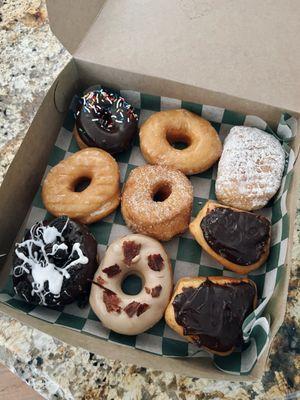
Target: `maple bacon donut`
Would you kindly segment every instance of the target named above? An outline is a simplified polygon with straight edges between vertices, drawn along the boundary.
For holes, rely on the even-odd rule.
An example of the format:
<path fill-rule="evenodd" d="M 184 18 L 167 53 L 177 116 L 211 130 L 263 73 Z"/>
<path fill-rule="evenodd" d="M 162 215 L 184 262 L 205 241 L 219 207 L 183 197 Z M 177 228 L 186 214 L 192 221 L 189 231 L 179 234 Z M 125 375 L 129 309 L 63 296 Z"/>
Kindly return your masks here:
<path fill-rule="evenodd" d="M 42 191 L 42 199 L 47 210 L 52 214 L 56 216 L 66 215 L 84 224 L 89 224 L 103 218 L 115 210 L 120 202 L 119 185 L 119 171 L 118 164 L 111 155 L 101 149 L 93 148 L 87 148 L 77 152 L 61 162 L 51 169 L 46 178 L 43 184 Z M 88 186 L 82 190 L 77 188 L 83 182 L 88 182 Z"/>
<path fill-rule="evenodd" d="M 184 109 L 178 109 L 158 112 L 150 116 L 140 129 L 140 145 L 141 151 L 146 161 L 150 164 L 158 164 L 168 166 L 172 168 L 178 169 L 186 175 L 190 175 L 200 173 L 208 169 L 218 160 L 221 155 L 222 149 L 222 144 L 216 131 L 208 121 Z M 183 142 L 187 144 L 186 148 L 181 150 L 177 149 L 171 145 L 176 142 Z"/>
<path fill-rule="evenodd" d="M 132 234 L 117 240 L 110 245 L 98 269 L 95 274 L 90 295 L 90 305 L 95 313 L 106 327 L 118 333 L 128 335 L 134 335 L 142 333 L 150 328 L 161 319 L 171 296 L 173 285 L 171 264 L 165 250 L 159 242 L 147 236 L 136 234 Z M 138 275 L 142 280 L 142 290 L 136 295 L 125 294 L 122 290 L 121 285 L 125 278 L 130 275 Z"/>
<path fill-rule="evenodd" d="M 122 214 L 128 227 L 135 232 L 145 234 L 153 237 L 159 240 L 165 241 L 169 240 L 175 235 L 183 232 L 187 229 L 190 219 L 193 200 L 193 191 L 191 183 L 185 175 L 179 171 L 163 166 L 158 165 L 154 166 L 146 165 L 134 169 L 130 174 L 123 191 L 121 206 Z"/>

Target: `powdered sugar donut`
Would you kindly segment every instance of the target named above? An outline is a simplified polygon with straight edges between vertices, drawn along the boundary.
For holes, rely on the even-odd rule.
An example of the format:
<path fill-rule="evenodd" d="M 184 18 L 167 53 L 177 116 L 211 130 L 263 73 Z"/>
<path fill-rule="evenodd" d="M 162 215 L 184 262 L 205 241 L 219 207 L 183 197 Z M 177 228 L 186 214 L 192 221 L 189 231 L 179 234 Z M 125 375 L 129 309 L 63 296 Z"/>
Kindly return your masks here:
<path fill-rule="evenodd" d="M 285 153 L 278 140 L 270 134 L 253 127 L 236 126 L 231 129 L 229 134 L 225 140 L 223 152 L 219 162 L 216 184 L 216 195 L 218 200 L 224 204 L 244 210 L 252 210 L 259 209 L 265 206 L 270 199 L 275 195 L 280 186 L 285 162 Z"/>
<path fill-rule="evenodd" d="M 108 248 L 104 258 L 95 274 L 90 297 L 90 305 L 105 327 L 119 333 L 129 335 L 135 335 L 144 332 L 160 320 L 170 299 L 173 286 L 171 265 L 167 254 L 161 244 L 153 238 L 138 234 L 132 234 L 119 239 L 112 243 Z M 142 280 L 142 290 L 136 295 L 129 295 L 124 293 L 121 288 L 122 283 L 128 275 L 138 275 Z"/>

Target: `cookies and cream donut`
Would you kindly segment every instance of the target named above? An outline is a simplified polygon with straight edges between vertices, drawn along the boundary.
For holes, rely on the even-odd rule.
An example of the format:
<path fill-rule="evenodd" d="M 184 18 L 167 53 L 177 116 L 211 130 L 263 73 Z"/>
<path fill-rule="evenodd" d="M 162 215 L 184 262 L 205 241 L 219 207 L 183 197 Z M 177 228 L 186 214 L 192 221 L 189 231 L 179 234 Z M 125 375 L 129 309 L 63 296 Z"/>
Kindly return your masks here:
<path fill-rule="evenodd" d="M 55 306 L 64 305 L 79 299 L 83 296 L 87 296 L 94 273 L 97 267 L 97 243 L 86 227 L 62 215 L 50 222 L 45 221 L 36 223 L 26 233 L 22 242 L 16 244 L 13 265 L 13 283 L 15 292 L 30 303 L 46 306 Z"/>
<path fill-rule="evenodd" d="M 121 208 L 124 219 L 129 228 L 136 232 L 148 235 L 160 240 L 165 241 L 170 239 L 177 234 L 184 232 L 188 227 L 191 214 L 193 199 L 193 189 L 191 184 L 187 177 L 179 171 L 163 166 L 156 166 L 146 165 L 134 169 L 130 174 L 125 184 L 122 195 Z"/>
<path fill-rule="evenodd" d="M 87 89 L 84 93 L 83 97 L 80 98 L 77 110 L 75 115 L 76 123 L 74 129 L 75 137 L 80 148 L 91 147 L 98 147 L 112 154 L 118 153 L 124 151 L 131 145 L 132 141 L 138 130 L 138 117 L 133 107 L 122 97 L 114 93 L 109 92 L 98 86 L 94 86 Z"/>
<path fill-rule="evenodd" d="M 270 199 L 275 195 L 280 186 L 285 163 L 285 153 L 279 141 L 274 136 L 256 128 L 240 126 L 237 126 L 232 128 L 225 140 L 223 152 L 218 165 L 218 170 L 216 182 L 216 196 L 219 201 L 224 204 L 244 210 L 252 210 L 259 209 L 265 206 Z"/>
<path fill-rule="evenodd" d="M 120 201 L 119 176 L 119 171 L 118 164 L 111 155 L 101 149 L 93 148 L 87 148 L 75 153 L 52 168 L 48 174 L 43 184 L 42 191 L 42 198 L 46 209 L 55 216 L 66 215 L 84 224 L 90 224 L 103 218 L 114 211 L 117 207 Z M 88 185 L 84 190 L 78 191 L 79 183 L 88 181 Z"/>
<path fill-rule="evenodd" d="M 160 320 L 169 301 L 173 287 L 172 272 L 170 261 L 162 245 L 154 239 L 143 235 L 132 234 L 117 240 L 110 245 L 98 269 L 95 274 L 90 295 L 90 305 L 105 327 L 122 334 L 135 335 L 144 332 Z M 129 295 L 124 293 L 120 287 L 127 275 L 139 275 L 142 280 L 142 290 L 136 295 Z"/>
<path fill-rule="evenodd" d="M 219 204 L 213 201 L 208 201 L 190 225 L 190 230 L 193 235 L 202 248 L 222 265 L 227 268 L 239 274 L 246 274 L 258 268 L 267 260 L 269 253 L 270 245 L 271 225 L 268 219 L 250 212 L 243 211 L 230 207 Z"/>
<path fill-rule="evenodd" d="M 150 164 L 158 164 L 167 166 L 179 170 L 187 175 L 197 174 L 210 168 L 220 157 L 222 150 L 222 144 L 216 131 L 208 121 L 184 109 L 178 109 L 158 112 L 150 116 L 140 129 L 140 145 L 141 151 L 146 161 Z M 186 148 L 181 150 L 177 149 L 171 145 L 176 142 L 183 142 L 187 144 Z"/>
<path fill-rule="evenodd" d="M 171 300 L 165 312 L 165 319 L 170 328 L 189 341 L 197 345 L 214 354 L 225 356 L 231 353 L 235 347 L 241 345 L 243 340 L 242 331 L 242 324 L 246 317 L 255 309 L 257 301 L 257 292 L 255 283 L 246 277 L 240 279 L 227 277 L 215 276 L 201 277 L 183 278 L 179 280 L 176 286 Z"/>

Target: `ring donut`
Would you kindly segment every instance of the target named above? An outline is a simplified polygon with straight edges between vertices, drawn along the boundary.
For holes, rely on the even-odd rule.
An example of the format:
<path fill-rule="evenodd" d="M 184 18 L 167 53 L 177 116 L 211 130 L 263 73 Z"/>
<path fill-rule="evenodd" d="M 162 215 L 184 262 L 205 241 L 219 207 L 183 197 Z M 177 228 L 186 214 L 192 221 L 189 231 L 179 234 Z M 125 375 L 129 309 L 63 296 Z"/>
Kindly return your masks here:
<path fill-rule="evenodd" d="M 85 224 L 89 224 L 105 217 L 116 209 L 120 201 L 119 186 L 119 171 L 117 162 L 106 152 L 100 149 L 94 148 L 88 148 L 77 152 L 61 162 L 51 169 L 44 182 L 42 189 L 42 198 L 45 206 L 48 211 L 55 216 L 66 215 L 73 219 Z M 89 180 L 89 184 L 83 191 L 76 191 L 78 186 L 81 182 Z"/>
<path fill-rule="evenodd" d="M 164 166 L 157 165 L 155 166 L 146 165 L 134 169 L 130 174 L 123 190 L 121 206 L 122 214 L 129 228 L 136 232 L 151 236 L 159 240 L 166 241 L 170 239 L 177 234 L 184 232 L 187 228 L 190 220 L 193 200 L 193 191 L 192 186 L 188 178 L 178 170 L 174 170 Z"/>
<path fill-rule="evenodd" d="M 132 234 L 117 240 L 110 245 L 101 264 L 95 274 L 90 295 L 90 305 L 95 313 L 106 327 L 118 333 L 129 335 L 135 335 L 144 332 L 160 320 L 170 299 L 173 286 L 172 271 L 170 261 L 162 245 L 156 240 L 146 236 L 137 234 Z M 121 284 L 127 276 L 132 274 L 140 276 L 142 280 L 142 290 L 136 295 L 129 295 L 124 293 L 121 288 Z"/>
<path fill-rule="evenodd" d="M 143 124 L 140 130 L 140 147 L 145 160 L 150 164 L 159 164 L 168 166 L 179 170 L 185 174 L 190 175 L 200 173 L 208 169 L 218 160 L 221 155 L 222 149 L 222 144 L 216 131 L 208 121 L 184 109 L 162 111 L 154 114 Z M 183 142 L 187 144 L 186 148 L 181 150 L 177 149 L 171 145 L 176 142 Z"/>
<path fill-rule="evenodd" d="M 79 100 L 77 110 L 75 116 L 75 121 L 74 132 L 75 138 L 80 148 L 93 147 L 98 147 L 112 154 L 119 153 L 129 148 L 135 135 L 138 133 L 138 117 L 133 107 L 122 97 L 115 93 L 107 92 L 99 86 L 94 86 L 85 90 L 84 95 Z"/>

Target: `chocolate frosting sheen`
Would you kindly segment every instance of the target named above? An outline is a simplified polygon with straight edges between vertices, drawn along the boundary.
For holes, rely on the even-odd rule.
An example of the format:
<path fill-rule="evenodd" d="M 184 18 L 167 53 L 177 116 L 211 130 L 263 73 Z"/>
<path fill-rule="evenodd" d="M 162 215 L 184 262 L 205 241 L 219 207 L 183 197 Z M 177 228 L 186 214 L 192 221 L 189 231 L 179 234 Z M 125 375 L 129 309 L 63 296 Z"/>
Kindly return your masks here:
<path fill-rule="evenodd" d="M 80 99 L 78 108 L 76 114 L 76 127 L 80 138 L 87 146 L 100 148 L 112 154 L 118 153 L 124 151 L 130 146 L 132 141 L 138 130 L 138 117 L 133 108 L 124 98 L 114 93 L 108 92 L 101 88 L 96 86 L 86 90 L 84 96 Z"/>
<path fill-rule="evenodd" d="M 270 223 L 265 217 L 254 214 L 248 212 L 236 211 L 229 208 L 221 207 L 217 207 L 208 213 L 202 220 L 200 224 L 205 240 L 215 252 L 224 258 L 238 265 L 247 266 L 256 262 L 260 259 L 263 254 L 270 235 Z"/>
<path fill-rule="evenodd" d="M 65 216 L 61 216 L 49 222 L 45 221 L 39 222 L 34 225 L 26 232 L 23 242 L 17 243 L 14 256 L 13 275 L 13 283 L 15 292 L 30 303 L 53 307 L 68 304 L 76 300 L 82 305 L 87 302 L 91 284 L 97 265 L 97 242 L 85 226 Z"/>
<path fill-rule="evenodd" d="M 190 335 L 198 346 L 204 346 L 212 350 L 221 352 L 225 352 L 242 343 L 242 324 L 244 320 L 253 310 L 253 305 L 256 292 L 252 284 L 244 282 L 218 285 L 208 279 L 197 288 L 188 287 L 184 288 L 182 293 L 178 294 L 173 301 L 176 322 L 183 327 L 184 335 Z"/>

